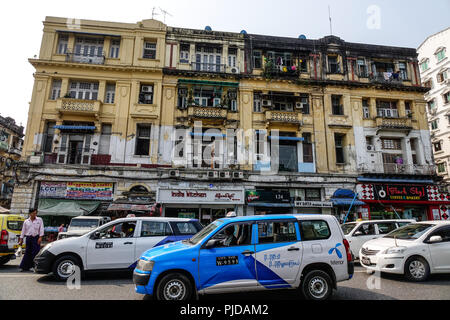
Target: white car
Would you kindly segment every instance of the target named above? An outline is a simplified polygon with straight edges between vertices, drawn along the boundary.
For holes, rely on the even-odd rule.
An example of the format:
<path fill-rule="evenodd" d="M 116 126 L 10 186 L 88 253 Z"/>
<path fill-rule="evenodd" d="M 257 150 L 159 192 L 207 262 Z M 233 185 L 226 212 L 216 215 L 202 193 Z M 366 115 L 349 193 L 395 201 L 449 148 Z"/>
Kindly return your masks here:
<path fill-rule="evenodd" d="M 108 217 L 102 216 L 80 216 L 78 217 L 74 217 L 71 221 L 69 226 L 67 232 L 62 232 L 58 233 L 58 237 L 57 240 L 60 240 L 66 238 L 74 237 L 78 237 L 89 232 L 112 220 Z"/>
<path fill-rule="evenodd" d="M 341 226 L 345 236 L 349 243 L 350 247 L 355 259 L 359 259 L 359 252 L 363 245 L 367 241 L 379 238 L 388 233 L 398 228 L 411 223 L 416 222 L 416 220 L 410 220 L 395 219 L 391 220 L 376 220 L 362 221 L 346 223 Z"/>
<path fill-rule="evenodd" d="M 193 219 L 142 217 L 140 218 L 133 218 L 117 219 L 79 237 L 75 237 L 58 240 L 45 246 L 34 259 L 36 273 L 47 274 L 51 272 L 59 280 L 67 280 L 75 271 L 78 266 L 81 271 L 104 270 L 133 270 L 140 256 L 149 249 L 158 246 L 190 238 L 204 227 L 197 220 Z"/>
<path fill-rule="evenodd" d="M 412 281 L 425 281 L 430 274 L 446 273 L 450 273 L 450 222 L 446 221 L 430 221 L 426 222 L 414 223 L 398 229 L 381 238 L 369 241 L 365 243 L 360 251 L 360 261 L 362 266 L 369 270 L 397 274 L 404 274 L 406 278 Z"/>

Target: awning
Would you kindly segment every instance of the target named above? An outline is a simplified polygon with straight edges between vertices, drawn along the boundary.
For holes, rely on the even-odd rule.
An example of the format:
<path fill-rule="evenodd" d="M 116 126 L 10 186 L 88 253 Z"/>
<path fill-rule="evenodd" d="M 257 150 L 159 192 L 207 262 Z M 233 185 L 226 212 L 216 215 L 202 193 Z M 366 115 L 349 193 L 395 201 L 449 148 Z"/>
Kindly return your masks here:
<path fill-rule="evenodd" d="M 39 199 L 38 214 L 40 216 L 65 216 L 74 217 L 83 215 L 87 215 L 95 211 L 99 206 L 101 202 L 95 201 L 80 201 L 70 200 L 48 199 Z"/>
<path fill-rule="evenodd" d="M 295 141 L 300 142 L 304 141 L 304 138 L 300 137 L 296 137 L 278 136 L 268 136 L 269 139 L 274 140 L 292 141 Z"/>
<path fill-rule="evenodd" d="M 114 204 L 110 204 L 107 210 L 108 211 L 153 211 L 153 204 L 128 204 L 112 203 Z"/>
<path fill-rule="evenodd" d="M 90 130 L 88 131 L 96 130 L 96 127 L 94 126 L 76 126 L 62 125 L 58 125 L 54 127 L 54 128 L 62 130 Z"/>
<path fill-rule="evenodd" d="M 366 205 L 366 203 L 362 202 L 363 201 L 355 200 L 353 202 L 353 198 L 349 199 L 351 198 L 345 199 L 347 198 L 341 198 L 333 199 L 332 197 L 331 202 L 332 202 L 334 206 L 349 206 L 353 203 L 354 206 L 359 206 Z"/>
<path fill-rule="evenodd" d="M 251 207 L 272 207 L 277 208 L 275 207 L 292 208 L 293 206 L 293 205 L 289 203 L 261 203 L 256 202 L 252 203 L 248 203 L 248 206 Z"/>

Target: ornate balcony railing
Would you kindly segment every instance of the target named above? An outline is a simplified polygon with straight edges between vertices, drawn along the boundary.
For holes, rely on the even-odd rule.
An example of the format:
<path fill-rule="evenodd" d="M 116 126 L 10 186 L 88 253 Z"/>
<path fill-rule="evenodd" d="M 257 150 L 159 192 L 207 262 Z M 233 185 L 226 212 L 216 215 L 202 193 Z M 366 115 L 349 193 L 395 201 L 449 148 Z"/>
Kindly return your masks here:
<path fill-rule="evenodd" d="M 291 123 L 296 124 L 301 124 L 302 122 L 302 114 L 298 112 L 273 111 L 266 111 L 265 116 L 266 114 L 266 121 L 273 122 Z"/>
<path fill-rule="evenodd" d="M 364 164 L 359 167 L 359 172 L 364 173 L 394 174 L 417 175 L 436 175 L 436 165 L 424 165 L 406 164 L 402 164 L 386 163 L 384 164 L 374 164 L 370 165 Z"/>
<path fill-rule="evenodd" d="M 217 107 L 204 107 L 190 106 L 192 107 L 188 107 L 188 116 L 192 118 L 214 119 L 225 119 L 227 118 L 228 110 L 226 109 L 221 108 Z"/>
<path fill-rule="evenodd" d="M 412 119 L 408 117 L 402 118 L 391 118 L 377 117 L 376 120 L 377 127 L 381 128 L 390 129 L 411 129 L 412 127 Z"/>
<path fill-rule="evenodd" d="M 68 98 L 61 98 L 57 100 L 57 110 L 61 113 L 81 114 L 83 115 L 90 114 L 95 115 L 99 113 L 100 111 L 101 102 L 96 100 L 84 100 Z"/>
<path fill-rule="evenodd" d="M 202 63 L 194 62 L 190 64 L 193 71 L 209 72 L 222 73 L 226 72 L 226 66 L 225 64 L 207 63 Z"/>
<path fill-rule="evenodd" d="M 103 65 L 105 62 L 105 56 L 103 55 L 87 55 L 72 53 L 66 53 L 66 62 L 82 63 L 86 64 L 90 64 Z"/>

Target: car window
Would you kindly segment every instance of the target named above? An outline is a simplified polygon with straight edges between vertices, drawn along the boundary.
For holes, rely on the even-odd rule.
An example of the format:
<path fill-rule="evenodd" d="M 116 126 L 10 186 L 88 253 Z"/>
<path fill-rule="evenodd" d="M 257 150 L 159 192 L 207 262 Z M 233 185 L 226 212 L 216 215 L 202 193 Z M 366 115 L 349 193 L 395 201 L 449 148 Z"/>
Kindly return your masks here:
<path fill-rule="evenodd" d="M 212 237 L 212 240 L 216 240 L 216 244 L 215 247 L 226 247 L 247 245 L 251 245 L 251 223 L 238 223 L 225 227 Z"/>
<path fill-rule="evenodd" d="M 411 223 L 412 222 L 398 222 L 397 225 L 398 223 L 398 227 L 402 227 L 407 225 Z"/>
<path fill-rule="evenodd" d="M 100 239 L 121 238 L 131 238 L 134 236 L 134 232 L 136 227 L 136 221 L 128 221 L 126 222 L 118 223 L 107 227 L 102 229 L 99 231 Z"/>
<path fill-rule="evenodd" d="M 354 223 L 345 223 L 347 224 L 343 224 L 341 227 L 343 231 L 344 235 L 348 235 L 355 227 L 358 224 Z"/>
<path fill-rule="evenodd" d="M 434 224 L 422 224 L 416 223 L 414 224 L 410 224 L 403 227 L 395 230 L 388 234 L 383 237 L 386 238 L 393 238 L 405 240 L 415 240 L 419 238 L 425 233 L 435 226 Z"/>
<path fill-rule="evenodd" d="M 166 222 L 148 221 L 142 221 L 141 232 L 141 237 L 148 237 L 163 236 L 167 236 L 172 235 L 172 231 L 169 225 L 170 224 Z"/>
<path fill-rule="evenodd" d="M 375 225 L 371 223 L 364 223 L 354 232 L 361 232 L 363 236 L 364 235 L 374 235 L 376 234 L 375 229 Z"/>
<path fill-rule="evenodd" d="M 323 240 L 328 239 L 331 234 L 329 227 L 326 221 L 320 220 L 316 220 L 312 221 L 302 221 L 300 224 L 301 233 L 301 237 L 302 241 Z"/>
<path fill-rule="evenodd" d="M 194 244 L 194 245 L 199 243 L 200 242 L 210 234 L 216 230 L 218 228 L 224 223 L 223 221 L 219 219 L 213 222 L 201 230 L 196 234 L 189 240 L 189 243 Z"/>
<path fill-rule="evenodd" d="M 73 227 L 78 228 L 96 228 L 99 224 L 99 220 L 95 219 L 72 219 L 70 223 L 70 227 L 73 228 Z"/>
<path fill-rule="evenodd" d="M 202 227 L 199 222 L 195 221 L 187 221 L 185 222 L 171 222 L 172 227 L 173 227 L 176 234 L 181 235 L 193 235 L 200 231 Z"/>
<path fill-rule="evenodd" d="M 291 221 L 267 221 L 258 223 L 258 244 L 267 243 L 294 242 L 297 241 L 297 235 L 295 227 L 295 222 Z"/>
<path fill-rule="evenodd" d="M 395 223 L 394 222 L 391 222 L 387 223 L 377 223 L 379 234 L 386 234 L 396 229 L 397 228 Z"/>
<path fill-rule="evenodd" d="M 450 242 L 450 227 L 443 227 L 441 228 L 440 228 L 431 234 L 428 238 L 430 238 L 433 236 L 441 236 L 443 240 L 442 242 Z"/>
<path fill-rule="evenodd" d="M 9 230 L 18 231 L 22 230 L 22 228 L 24 221 L 20 220 L 7 220 L 7 227 Z"/>

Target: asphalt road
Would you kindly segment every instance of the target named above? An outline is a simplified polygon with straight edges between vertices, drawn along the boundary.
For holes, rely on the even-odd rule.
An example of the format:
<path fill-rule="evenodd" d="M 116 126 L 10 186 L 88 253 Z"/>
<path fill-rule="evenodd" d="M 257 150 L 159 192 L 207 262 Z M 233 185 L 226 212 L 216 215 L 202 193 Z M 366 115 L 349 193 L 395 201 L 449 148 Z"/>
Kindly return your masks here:
<path fill-rule="evenodd" d="M 18 272 L 19 260 L 14 260 L 0 267 L 0 300 L 111 300 L 138 300 L 147 299 L 143 296 L 135 293 L 131 275 L 126 273 L 103 273 L 89 274 L 81 281 L 79 289 L 69 289 L 66 284 L 55 281 L 51 276 L 41 275 L 30 272 Z M 401 276 L 384 274 L 379 277 L 367 274 L 364 268 L 356 266 L 353 280 L 338 283 L 338 289 L 333 296 L 333 300 L 446 300 L 450 300 L 450 275 L 434 275 L 425 283 L 413 283 L 405 281 Z M 277 301 L 296 300 L 300 298 L 296 291 L 272 291 L 253 293 L 225 294 L 201 297 L 200 301 L 257 301 Z"/>

